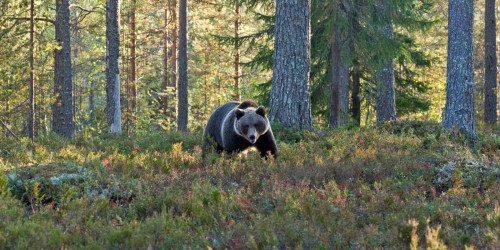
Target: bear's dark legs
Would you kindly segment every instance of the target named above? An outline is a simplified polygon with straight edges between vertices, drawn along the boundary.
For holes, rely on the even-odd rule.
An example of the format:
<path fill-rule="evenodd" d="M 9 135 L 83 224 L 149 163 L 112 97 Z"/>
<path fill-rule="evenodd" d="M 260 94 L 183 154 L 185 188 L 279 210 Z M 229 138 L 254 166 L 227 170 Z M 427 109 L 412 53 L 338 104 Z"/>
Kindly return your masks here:
<path fill-rule="evenodd" d="M 269 153 L 275 158 L 277 157 L 277 146 L 272 131 L 268 131 L 267 133 L 260 136 L 255 145 L 255 146 L 260 153 L 261 157 L 265 157 L 267 160 L 268 156 L 268 152 Z"/>
<path fill-rule="evenodd" d="M 239 136 L 235 135 L 231 136 L 233 137 L 226 138 L 225 142 L 225 152 L 229 154 L 229 155 L 238 153 L 239 152 L 246 150 L 247 148 L 251 146 L 251 144 L 245 139 Z"/>

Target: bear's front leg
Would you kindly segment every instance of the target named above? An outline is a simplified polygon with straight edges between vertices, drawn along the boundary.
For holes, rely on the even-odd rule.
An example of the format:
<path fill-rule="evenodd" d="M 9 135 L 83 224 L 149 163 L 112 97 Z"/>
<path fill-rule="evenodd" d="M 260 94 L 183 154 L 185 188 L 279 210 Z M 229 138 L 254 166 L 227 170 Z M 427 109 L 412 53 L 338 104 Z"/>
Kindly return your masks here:
<path fill-rule="evenodd" d="M 278 155 L 276 142 L 273 134 L 271 130 L 268 131 L 268 132 L 260 136 L 256 143 L 255 142 L 255 147 L 259 150 L 261 157 L 265 157 L 267 160 L 268 156 L 268 152 L 269 153 L 276 159 Z"/>

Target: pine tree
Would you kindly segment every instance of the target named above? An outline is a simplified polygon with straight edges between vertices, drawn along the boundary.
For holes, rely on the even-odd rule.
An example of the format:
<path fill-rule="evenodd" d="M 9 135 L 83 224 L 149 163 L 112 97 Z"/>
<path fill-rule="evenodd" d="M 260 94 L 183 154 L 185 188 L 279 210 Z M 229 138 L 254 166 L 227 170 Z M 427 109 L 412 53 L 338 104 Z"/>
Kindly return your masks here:
<path fill-rule="evenodd" d="M 188 33 L 187 26 L 188 16 L 187 18 L 188 10 L 187 0 L 179 0 L 179 33 L 178 64 L 179 75 L 178 82 L 178 113 L 177 122 L 178 130 L 183 132 L 187 132 L 188 120 L 188 72 L 187 37 Z"/>
<path fill-rule="evenodd" d="M 35 83 L 34 80 L 34 0 L 30 0 L 30 32 L 29 30 L 30 35 L 29 58 L 30 71 L 29 84 L 29 106 L 28 129 L 28 134 L 29 138 L 33 141 L 35 132 L 34 133 L 35 111 L 35 98 L 34 91 L 35 91 L 34 87 Z"/>
<path fill-rule="evenodd" d="M 330 64 L 331 86 L 329 120 L 329 127 L 333 128 L 337 128 L 348 124 L 349 90 L 349 67 L 341 55 L 343 50 L 347 50 L 347 44 L 344 35 L 340 32 L 340 28 L 338 24 L 335 24 L 332 39 L 333 42 L 330 49 Z"/>
<path fill-rule="evenodd" d="M 73 138 L 75 133 L 73 117 L 73 100 L 71 60 L 70 33 L 70 19 L 69 0 L 56 0 L 56 10 L 55 35 L 59 48 L 56 48 L 54 54 L 54 60 L 55 64 L 54 69 L 54 95 L 56 99 L 53 105 L 52 130 L 58 134 L 69 138 Z"/>
<path fill-rule="evenodd" d="M 495 0 L 486 0 L 485 7 L 485 70 L 484 111 L 485 109 L 484 119 L 486 123 L 497 123 L 497 91 L 496 93 L 497 85 L 497 65 L 496 42 L 496 35 Z"/>
<path fill-rule="evenodd" d="M 119 0 L 107 0 L 106 3 L 106 67 L 106 83 L 107 105 L 106 107 L 107 111 L 107 122 L 111 133 L 121 133 L 121 116 L 120 93 L 119 57 L 119 47 L 120 43 L 119 30 Z"/>
<path fill-rule="evenodd" d="M 394 66 L 392 58 L 388 58 L 386 63 L 380 71 L 377 78 L 376 108 L 377 125 L 381 125 L 383 122 L 396 120 L 396 108 L 395 91 Z M 392 25 L 388 23 L 385 28 L 386 35 L 391 39 L 393 35 L 393 30 Z"/>
<path fill-rule="evenodd" d="M 302 1 L 284 0 L 276 0 L 276 7 L 275 40 L 274 63 L 273 76 L 270 103 L 269 120 L 278 122 L 284 127 L 299 129 L 304 129 L 312 127 L 312 121 L 310 105 L 309 83 L 310 61 L 310 4 L 309 0 Z"/>
<path fill-rule="evenodd" d="M 448 21 L 448 51 L 447 70 L 446 93 L 446 103 L 443 118 L 443 124 L 445 128 L 456 128 L 466 133 L 470 138 L 475 139 L 477 138 L 475 127 L 474 110 L 474 95 L 473 91 L 474 87 L 473 54 L 473 17 L 474 13 L 473 0 L 449 0 Z"/>

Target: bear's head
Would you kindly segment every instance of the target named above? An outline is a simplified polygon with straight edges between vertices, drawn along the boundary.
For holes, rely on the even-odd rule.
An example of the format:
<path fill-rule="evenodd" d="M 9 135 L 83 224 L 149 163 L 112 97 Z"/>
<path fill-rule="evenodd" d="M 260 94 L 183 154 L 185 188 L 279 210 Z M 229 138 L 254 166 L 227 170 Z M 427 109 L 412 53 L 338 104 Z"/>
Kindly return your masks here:
<path fill-rule="evenodd" d="M 261 135 L 266 133 L 269 129 L 269 122 L 265 115 L 265 110 L 263 106 L 260 106 L 256 109 L 252 108 L 242 109 L 237 108 L 235 111 L 236 116 L 235 129 L 236 133 L 243 137 L 252 144 L 255 144 L 258 139 Z"/>

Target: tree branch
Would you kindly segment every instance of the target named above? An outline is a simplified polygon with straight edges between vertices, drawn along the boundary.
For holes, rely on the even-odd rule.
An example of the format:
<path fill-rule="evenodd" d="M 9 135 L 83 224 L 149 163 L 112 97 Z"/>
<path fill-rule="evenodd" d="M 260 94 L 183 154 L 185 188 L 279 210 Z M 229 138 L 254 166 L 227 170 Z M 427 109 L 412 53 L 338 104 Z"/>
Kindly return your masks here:
<path fill-rule="evenodd" d="M 47 18 L 34 18 L 35 21 L 41 21 L 48 22 L 54 25 L 55 25 L 55 21 Z M 28 21 L 31 19 L 27 17 L 10 17 L 6 19 L 9 20 L 17 20 Z"/>

